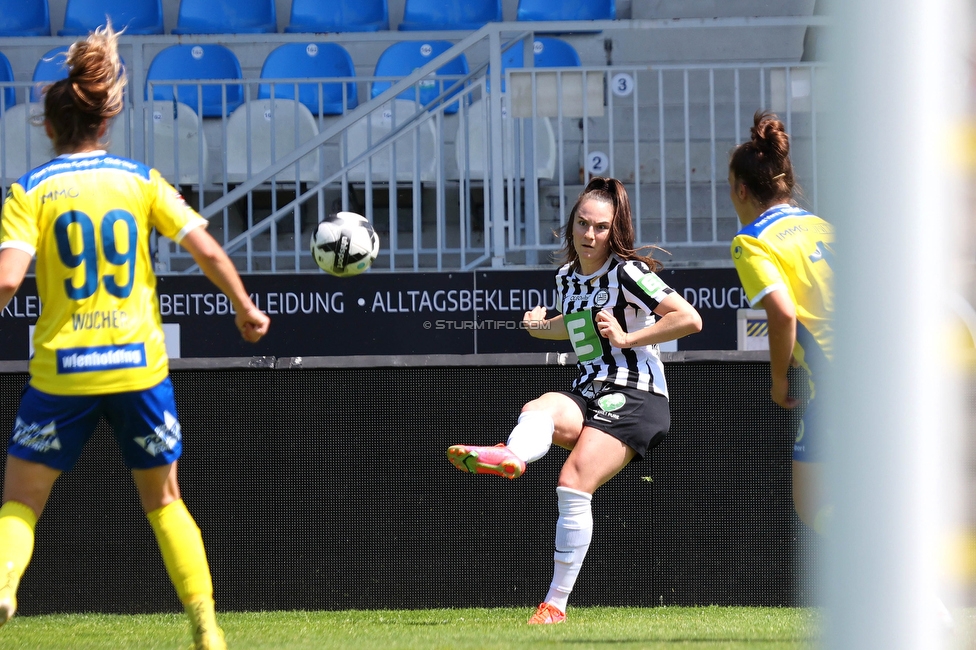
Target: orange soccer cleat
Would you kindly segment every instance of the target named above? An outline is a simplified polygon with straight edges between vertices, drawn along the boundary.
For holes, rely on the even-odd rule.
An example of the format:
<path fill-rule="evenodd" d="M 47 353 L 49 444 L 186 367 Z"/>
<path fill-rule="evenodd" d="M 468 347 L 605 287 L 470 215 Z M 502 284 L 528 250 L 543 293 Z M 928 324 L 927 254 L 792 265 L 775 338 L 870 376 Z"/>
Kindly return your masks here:
<path fill-rule="evenodd" d="M 514 479 L 522 475 L 526 468 L 526 463 L 516 456 L 503 443 L 495 446 L 480 446 L 458 445 L 451 446 L 447 451 L 448 460 L 460 470 L 468 473 L 489 474 Z"/>
<path fill-rule="evenodd" d="M 548 603 L 544 602 L 540 604 L 535 612 L 528 621 L 528 625 L 537 625 L 556 624 L 565 622 L 566 618 L 566 614 Z"/>

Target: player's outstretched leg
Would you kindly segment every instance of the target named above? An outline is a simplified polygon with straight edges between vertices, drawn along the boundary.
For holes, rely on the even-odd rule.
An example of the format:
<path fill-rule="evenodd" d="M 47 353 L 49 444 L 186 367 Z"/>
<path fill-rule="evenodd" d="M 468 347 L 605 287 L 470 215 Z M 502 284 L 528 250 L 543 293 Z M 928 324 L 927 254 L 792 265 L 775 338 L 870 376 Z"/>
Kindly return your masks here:
<path fill-rule="evenodd" d="M 35 513 L 30 507 L 16 501 L 9 501 L 0 508 L 0 625 L 4 624 L 14 616 L 17 608 L 16 594 L 19 583 L 32 554 L 34 542 L 34 531 L 37 520 Z"/>
<path fill-rule="evenodd" d="M 453 445 L 447 451 L 448 460 L 456 467 L 462 471 L 474 474 L 489 474 L 514 479 L 522 475 L 526 468 L 525 462 L 516 456 L 503 444 L 492 446 Z"/>
<path fill-rule="evenodd" d="M 565 613 L 549 603 L 543 602 L 538 607 L 535 612 L 528 621 L 528 625 L 552 624 L 563 623 L 566 618 Z"/>

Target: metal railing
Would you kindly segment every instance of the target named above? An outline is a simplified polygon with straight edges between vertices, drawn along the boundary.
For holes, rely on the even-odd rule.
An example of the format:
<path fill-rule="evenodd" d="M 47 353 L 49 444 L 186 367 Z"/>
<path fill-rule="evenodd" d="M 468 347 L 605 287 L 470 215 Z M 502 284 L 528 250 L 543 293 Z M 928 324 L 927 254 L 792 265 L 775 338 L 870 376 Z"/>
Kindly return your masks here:
<path fill-rule="evenodd" d="M 792 61 L 593 65 L 590 55 L 583 66 L 502 68 L 505 49 L 521 46 L 529 62 L 537 33 L 569 31 L 573 23 L 492 23 L 475 32 L 404 33 L 341 35 L 263 34 L 260 46 L 248 36 L 180 37 L 180 43 L 221 43 L 256 58 L 283 42 L 336 41 L 351 47 L 380 49 L 395 41 L 449 40 L 454 46 L 405 76 L 266 80 L 250 72 L 243 79 L 160 81 L 174 92 L 189 84 L 201 96 L 206 85 L 232 86 L 243 88 L 243 105 L 218 117 L 202 117 L 198 107 L 144 99 L 155 89 L 144 73 L 156 52 L 178 41 L 175 37 L 123 37 L 123 55 L 131 78 L 127 117 L 113 125 L 113 150 L 156 166 L 212 224 L 211 229 L 244 272 L 316 272 L 307 248 L 310 231 L 325 214 L 342 209 L 363 213 L 380 233 L 382 245 L 376 271 L 460 270 L 548 263 L 574 198 L 591 175 L 618 176 L 630 191 L 638 241 L 669 250 L 674 264 L 727 265 L 727 245 L 739 226 L 727 195 L 727 152 L 747 136 L 753 113 L 762 107 L 780 113 L 792 137 L 794 163 L 807 206 L 816 211 L 823 65 Z M 712 26 L 747 29 L 801 28 L 825 24 L 820 17 L 671 21 L 595 21 L 591 33 L 560 36 L 583 50 L 611 39 L 691 28 L 707 34 Z M 338 115 L 313 114 L 297 101 L 258 99 L 258 84 L 318 84 L 319 91 L 350 80 L 358 84 L 361 98 L 376 81 L 391 81 L 391 88 Z M 0 106 L 0 179 L 5 185 L 45 154 L 29 153 L 42 131 L 28 127 L 32 107 Z M 170 241 L 157 239 L 157 272 L 196 272 L 191 259 Z M 437 76 L 433 72 L 460 55 L 467 60 L 469 73 Z M 32 39 L 32 48 L 44 50 L 67 39 Z M 33 84 L 22 81 L 0 85 L 14 87 L 21 99 Z M 0 39 L 0 52 L 12 46 L 16 39 Z M 419 99 L 433 89 L 433 100 Z"/>

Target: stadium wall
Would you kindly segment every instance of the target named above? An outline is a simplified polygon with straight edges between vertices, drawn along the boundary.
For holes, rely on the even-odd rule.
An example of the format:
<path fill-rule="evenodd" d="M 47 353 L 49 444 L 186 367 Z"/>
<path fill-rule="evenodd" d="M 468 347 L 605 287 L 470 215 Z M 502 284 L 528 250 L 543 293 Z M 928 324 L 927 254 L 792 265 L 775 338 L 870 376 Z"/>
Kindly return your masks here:
<path fill-rule="evenodd" d="M 568 386 L 576 371 L 561 354 L 402 357 L 303 358 L 300 368 L 290 359 L 174 359 L 172 374 L 185 443 L 179 467 L 183 497 L 202 530 L 213 572 L 219 610 L 232 611 L 534 606 L 544 595 L 551 578 L 556 476 L 568 452 L 555 448 L 516 482 L 460 473 L 444 459 L 447 446 L 460 442 L 491 444 L 505 440 L 522 404 L 543 392 Z M 644 462 L 632 464 L 595 494 L 595 535 L 571 602 L 575 605 L 696 605 L 797 606 L 816 600 L 806 569 L 818 562 L 815 536 L 794 516 L 790 488 L 790 453 L 798 414 L 781 410 L 768 400 L 768 365 L 757 352 L 692 353 L 665 353 L 673 419 L 671 434 Z M 180 607 L 120 456 L 103 421 L 74 470 L 61 476 L 38 527 L 34 558 L 22 581 L 18 598 L 21 615 L 67 612 L 141 613 L 179 611 Z M 0 428 L 9 432 L 27 375 L 25 362 L 0 362 Z"/>

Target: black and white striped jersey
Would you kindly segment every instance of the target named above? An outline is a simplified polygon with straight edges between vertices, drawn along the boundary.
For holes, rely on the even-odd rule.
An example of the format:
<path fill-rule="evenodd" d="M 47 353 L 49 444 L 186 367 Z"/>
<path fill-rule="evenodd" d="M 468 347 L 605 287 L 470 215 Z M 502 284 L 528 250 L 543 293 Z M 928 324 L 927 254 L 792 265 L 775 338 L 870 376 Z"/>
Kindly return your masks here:
<path fill-rule="evenodd" d="M 570 340 L 577 355 L 579 374 L 573 385 L 573 389 L 587 396 L 594 391 L 594 381 L 641 389 L 668 397 L 664 371 L 657 344 L 625 349 L 614 348 L 607 339 L 599 335 L 595 321 L 596 315 L 603 309 L 609 310 L 627 333 L 637 331 L 654 323 L 657 318 L 653 311 L 673 290 L 643 262 L 633 260 L 625 261 L 612 256 L 595 274 L 584 276 L 566 264 L 557 271 L 556 280 L 559 302 Z"/>

